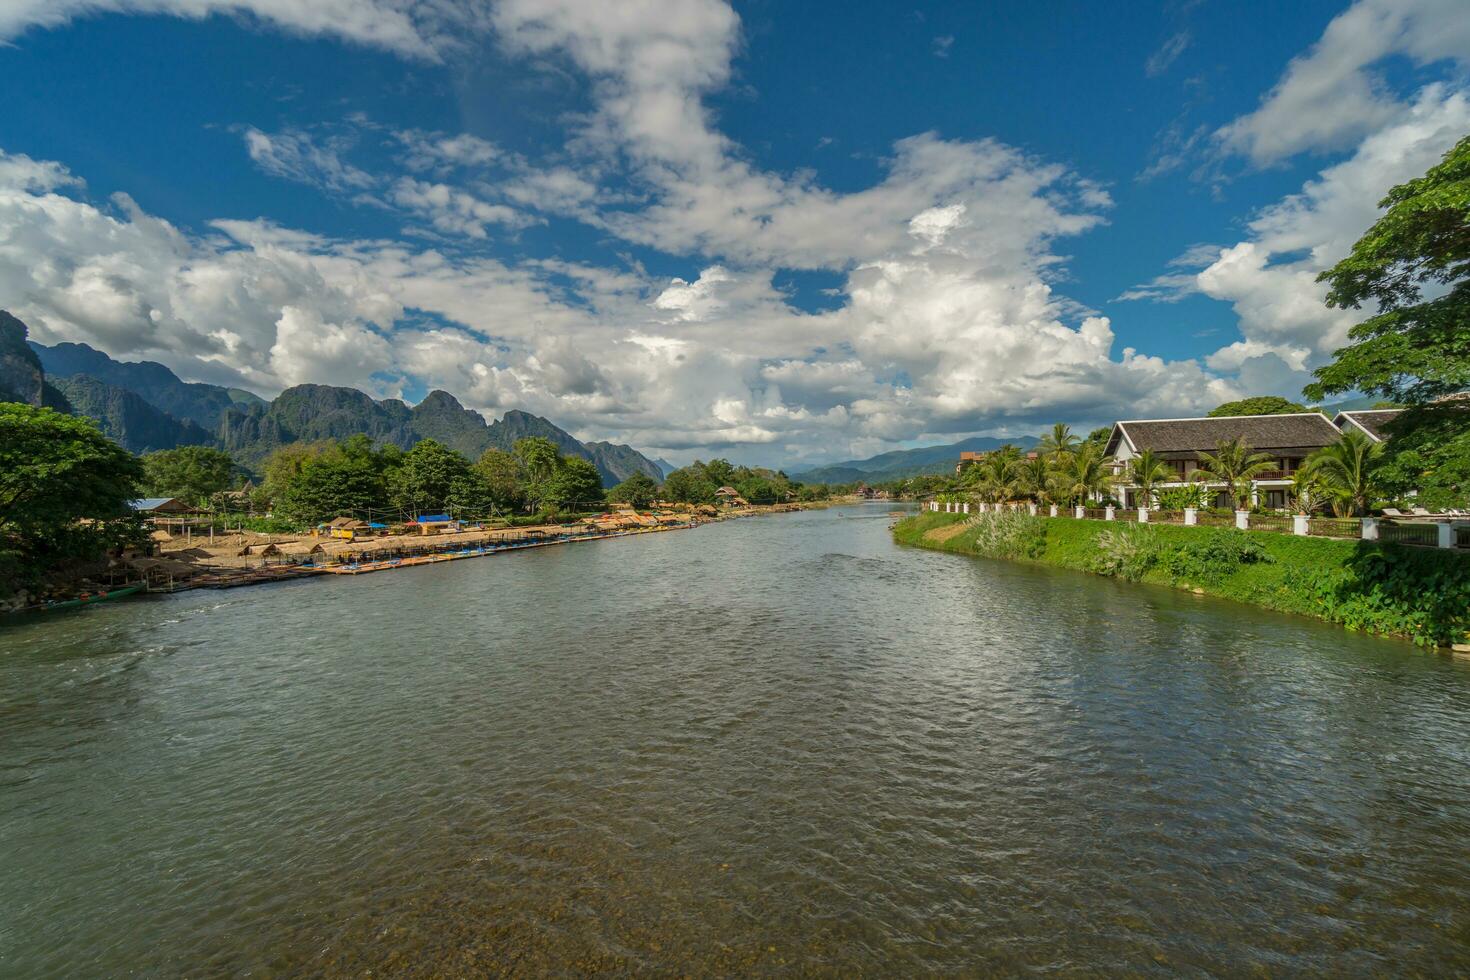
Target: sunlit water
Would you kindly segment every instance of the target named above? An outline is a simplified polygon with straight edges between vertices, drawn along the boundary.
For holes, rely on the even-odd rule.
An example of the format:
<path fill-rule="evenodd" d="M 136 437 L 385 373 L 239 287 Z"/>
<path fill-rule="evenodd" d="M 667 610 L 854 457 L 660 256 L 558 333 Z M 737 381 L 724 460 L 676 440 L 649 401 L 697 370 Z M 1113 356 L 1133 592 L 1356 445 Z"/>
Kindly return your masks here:
<path fill-rule="evenodd" d="M 646 972 L 911 975 L 1002 971 L 1447 974 L 1470 968 L 1470 664 L 1239 605 L 1081 575 L 895 548 L 883 506 L 773 517 L 350 578 L 191 594 L 35 618 L 0 628 L 0 976 Z"/>

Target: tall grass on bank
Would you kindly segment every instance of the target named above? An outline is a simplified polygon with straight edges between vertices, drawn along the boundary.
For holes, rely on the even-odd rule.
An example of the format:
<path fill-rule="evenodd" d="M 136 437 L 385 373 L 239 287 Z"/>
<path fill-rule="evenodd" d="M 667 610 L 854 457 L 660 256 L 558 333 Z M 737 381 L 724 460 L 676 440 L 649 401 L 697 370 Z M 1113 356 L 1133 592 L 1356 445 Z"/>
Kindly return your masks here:
<path fill-rule="evenodd" d="M 963 516 L 928 512 L 896 524 L 893 536 L 901 543 L 971 555 L 1027 561 L 1206 593 L 1280 611 L 1308 615 L 1358 631 L 1407 637 L 1424 647 L 1466 642 L 1470 629 L 1470 555 L 1454 551 L 1220 528 L 1130 524 L 999 514 L 996 521 L 974 520 L 966 531 L 941 542 L 925 538 L 926 532 L 965 520 Z"/>

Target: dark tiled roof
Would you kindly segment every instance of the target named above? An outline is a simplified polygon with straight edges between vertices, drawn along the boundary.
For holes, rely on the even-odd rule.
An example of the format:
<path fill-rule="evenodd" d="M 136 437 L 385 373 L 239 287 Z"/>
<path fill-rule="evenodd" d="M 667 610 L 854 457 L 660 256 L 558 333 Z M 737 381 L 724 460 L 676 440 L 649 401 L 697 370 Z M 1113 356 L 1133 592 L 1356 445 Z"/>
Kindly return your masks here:
<path fill-rule="evenodd" d="M 1271 415 L 1169 420 L 1146 420 L 1118 422 L 1136 450 L 1150 449 L 1157 453 L 1185 453 L 1202 450 L 1214 452 L 1219 442 L 1242 438 L 1253 450 L 1312 450 L 1337 442 L 1340 432 L 1325 415 L 1318 413 Z"/>
<path fill-rule="evenodd" d="M 1382 429 L 1388 422 L 1402 414 L 1402 409 L 1384 410 L 1350 411 L 1340 413 L 1335 421 L 1344 420 L 1351 420 L 1378 440 L 1384 440 L 1388 438 L 1388 434 Z M 1345 424 L 1340 421 L 1340 425 Z"/>

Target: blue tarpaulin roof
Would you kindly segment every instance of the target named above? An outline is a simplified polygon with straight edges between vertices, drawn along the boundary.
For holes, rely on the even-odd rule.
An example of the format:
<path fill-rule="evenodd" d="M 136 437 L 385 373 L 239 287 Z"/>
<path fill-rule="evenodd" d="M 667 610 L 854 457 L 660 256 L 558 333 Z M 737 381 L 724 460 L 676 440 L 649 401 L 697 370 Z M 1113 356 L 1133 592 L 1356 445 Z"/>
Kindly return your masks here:
<path fill-rule="evenodd" d="M 176 498 L 143 498 L 131 500 L 127 503 L 131 509 L 137 511 L 152 511 L 166 504 L 173 502 Z"/>
<path fill-rule="evenodd" d="M 418 523 L 422 524 L 427 523 L 446 523 L 453 520 L 448 514 L 437 514 L 433 515 L 422 515 L 417 518 Z"/>

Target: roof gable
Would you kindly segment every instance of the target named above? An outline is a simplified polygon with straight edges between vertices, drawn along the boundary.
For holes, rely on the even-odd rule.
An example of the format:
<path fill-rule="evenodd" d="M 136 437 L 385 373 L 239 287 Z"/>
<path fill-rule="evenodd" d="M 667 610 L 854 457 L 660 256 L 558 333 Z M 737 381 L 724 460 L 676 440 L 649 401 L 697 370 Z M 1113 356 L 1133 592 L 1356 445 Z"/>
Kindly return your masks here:
<path fill-rule="evenodd" d="M 1385 426 L 1403 413 L 1401 409 L 1384 409 L 1380 410 L 1350 411 L 1341 412 L 1334 418 L 1334 422 L 1340 429 L 1351 425 L 1362 431 L 1375 441 L 1381 442 L 1389 438 L 1389 433 L 1384 430 Z"/>

